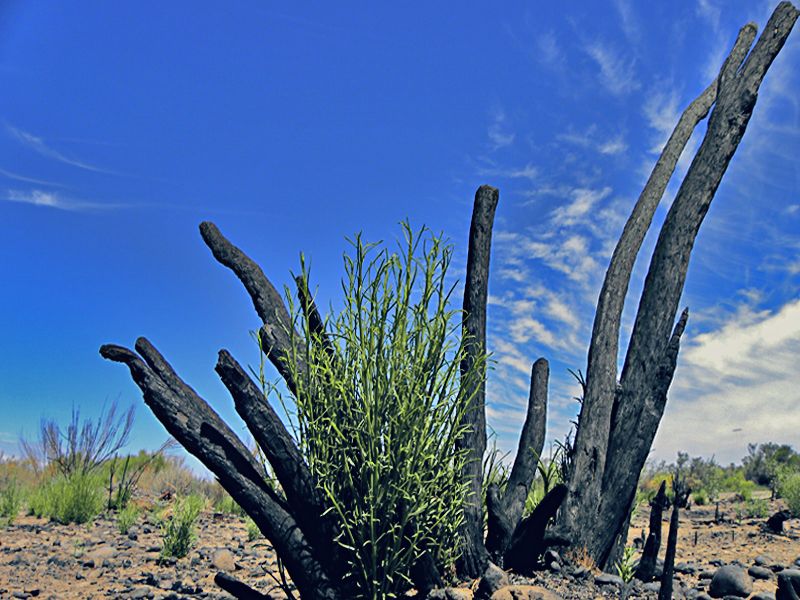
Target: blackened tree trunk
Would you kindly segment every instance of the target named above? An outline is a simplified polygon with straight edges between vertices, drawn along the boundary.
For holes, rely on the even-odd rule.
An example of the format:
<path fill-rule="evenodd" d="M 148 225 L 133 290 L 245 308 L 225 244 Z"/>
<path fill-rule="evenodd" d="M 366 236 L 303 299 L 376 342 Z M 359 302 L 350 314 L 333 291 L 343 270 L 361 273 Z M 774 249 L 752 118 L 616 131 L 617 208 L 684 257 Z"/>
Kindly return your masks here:
<path fill-rule="evenodd" d="M 635 487 L 662 416 L 686 317 L 686 312 L 673 328 L 694 242 L 706 212 L 749 121 L 761 82 L 797 20 L 798 12 L 788 1 L 778 5 L 757 43 L 751 49 L 757 28 L 750 23 L 741 30 L 717 80 L 687 108 L 657 163 L 616 247 L 599 299 L 588 359 L 586 391 L 579 419 L 569 492 L 559 516 L 558 531 L 578 546 L 584 546 L 599 566 L 606 566 L 617 539 L 626 535 L 626 519 L 635 496 Z M 713 106 L 707 131 L 663 225 L 648 271 L 620 381 L 616 380 L 620 316 L 635 257 L 678 158 L 695 126 Z"/>
<path fill-rule="evenodd" d="M 466 353 L 461 366 L 462 378 L 462 395 L 470 401 L 466 419 L 467 431 L 458 441 L 458 445 L 467 450 L 467 460 L 463 473 L 469 484 L 469 494 L 465 499 L 462 532 L 463 546 L 458 565 L 459 575 L 474 578 L 482 574 L 488 563 L 488 554 L 484 545 L 483 524 L 483 458 L 486 448 L 485 387 L 485 365 L 483 371 L 484 375 L 477 380 L 465 377 L 466 373 L 474 372 L 473 365 L 486 354 L 486 313 L 492 230 L 499 194 L 496 188 L 484 185 L 476 191 L 469 236 L 468 260 L 463 305 L 463 336 Z"/>
<path fill-rule="evenodd" d="M 652 580 L 654 575 L 661 543 L 661 536 L 663 512 L 670 505 L 666 493 L 666 481 L 662 481 L 657 494 L 650 503 L 651 509 L 649 521 L 649 532 L 635 576 L 642 581 L 648 582 Z"/>

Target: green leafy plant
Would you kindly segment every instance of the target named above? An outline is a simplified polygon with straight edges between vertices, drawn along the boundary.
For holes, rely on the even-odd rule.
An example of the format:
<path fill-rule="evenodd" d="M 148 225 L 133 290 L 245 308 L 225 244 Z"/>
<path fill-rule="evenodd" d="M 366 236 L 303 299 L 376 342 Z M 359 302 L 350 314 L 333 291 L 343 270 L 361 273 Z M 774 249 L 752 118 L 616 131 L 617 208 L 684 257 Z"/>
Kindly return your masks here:
<path fill-rule="evenodd" d="M 708 504 L 709 498 L 707 492 L 702 489 L 692 494 L 692 498 L 695 505 L 702 506 Z"/>
<path fill-rule="evenodd" d="M 38 517 L 46 517 L 63 524 L 70 523 L 84 524 L 95 518 L 103 509 L 102 484 L 99 478 L 93 475 L 77 472 L 68 477 L 57 475 L 49 480 L 45 480 L 30 496 L 29 505 L 31 513 Z"/>
<path fill-rule="evenodd" d="M 205 505 L 205 500 L 199 496 L 191 495 L 177 500 L 174 505 L 172 515 L 162 519 L 162 541 L 161 558 L 169 557 L 182 558 L 186 556 L 197 540 L 196 522 Z"/>
<path fill-rule="evenodd" d="M 117 526 L 121 534 L 127 535 L 131 528 L 138 519 L 140 512 L 139 508 L 133 504 L 130 504 L 120 511 L 117 516 Z"/>
<path fill-rule="evenodd" d="M 755 483 L 746 479 L 742 469 L 737 469 L 723 480 L 723 488 L 728 491 L 734 492 L 739 499 L 746 502 L 752 498 L 752 494 L 755 489 L 756 485 Z"/>
<path fill-rule="evenodd" d="M 245 521 L 247 536 L 248 541 L 251 542 L 259 538 L 262 534 L 258 527 L 252 519 L 248 517 Z"/>
<path fill-rule="evenodd" d="M 767 501 L 763 499 L 752 498 L 746 502 L 744 509 L 745 516 L 748 518 L 766 518 L 769 514 L 769 505 Z"/>
<path fill-rule="evenodd" d="M 12 524 L 18 515 L 22 507 L 23 501 L 23 489 L 16 479 L 8 479 L 0 490 L 0 518 L 4 519 L 7 524 Z"/>
<path fill-rule="evenodd" d="M 800 473 L 795 472 L 787 475 L 781 478 L 779 486 L 779 493 L 786 503 L 788 509 L 794 517 L 800 517 Z"/>
<path fill-rule="evenodd" d="M 620 558 L 616 564 L 616 569 L 619 576 L 626 584 L 633 579 L 635 573 L 636 549 L 630 546 L 624 548 L 622 557 Z"/>
<path fill-rule="evenodd" d="M 456 440 L 464 433 L 463 417 L 470 398 L 460 395 L 459 368 L 464 352 L 460 340 L 460 313 L 448 307 L 453 288 L 445 280 L 453 249 L 424 229 L 417 234 L 405 223 L 398 253 L 363 241 L 359 234 L 352 242 L 353 254 L 345 256 L 344 302 L 341 311 L 327 319 L 323 333 L 313 321 L 309 303 L 296 307 L 287 292 L 293 313 L 304 337 L 297 340 L 290 330 L 295 354 L 286 361 L 298 386 L 291 399 L 296 439 L 325 497 L 340 534 L 337 541 L 352 565 L 344 580 L 358 598 L 392 598 L 410 587 L 410 570 L 425 552 L 441 570 L 454 561 L 458 551 L 457 531 L 463 519 L 463 496 L 469 492 L 461 474 L 466 452 L 456 449 Z M 298 284 L 309 299 L 308 274 L 304 262 Z M 486 359 L 481 357 L 464 376 L 479 377 Z"/>

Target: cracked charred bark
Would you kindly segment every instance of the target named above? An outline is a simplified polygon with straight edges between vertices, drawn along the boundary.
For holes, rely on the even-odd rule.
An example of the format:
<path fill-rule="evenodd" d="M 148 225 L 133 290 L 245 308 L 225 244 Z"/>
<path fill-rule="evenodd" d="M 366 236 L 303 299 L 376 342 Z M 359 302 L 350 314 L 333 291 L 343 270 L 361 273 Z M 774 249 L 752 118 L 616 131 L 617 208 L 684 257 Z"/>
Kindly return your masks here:
<path fill-rule="evenodd" d="M 691 251 L 706 212 L 751 117 L 759 88 L 768 69 L 785 42 L 799 14 L 789 2 L 782 2 L 774 11 L 757 43 L 750 50 L 757 31 L 753 23 L 743 27 L 715 82 L 686 109 L 654 169 L 615 249 L 599 299 L 588 359 L 586 393 L 580 414 L 569 493 L 559 516 L 558 530 L 576 545 L 585 546 L 598 565 L 606 566 L 618 536 L 624 538 L 626 517 L 633 501 L 635 485 L 660 422 L 686 317 L 684 313 L 670 336 L 686 277 Z M 619 385 L 616 379 L 620 316 L 635 259 L 654 212 L 690 134 L 713 105 L 707 132 L 678 192 L 659 235 L 642 294 Z"/>

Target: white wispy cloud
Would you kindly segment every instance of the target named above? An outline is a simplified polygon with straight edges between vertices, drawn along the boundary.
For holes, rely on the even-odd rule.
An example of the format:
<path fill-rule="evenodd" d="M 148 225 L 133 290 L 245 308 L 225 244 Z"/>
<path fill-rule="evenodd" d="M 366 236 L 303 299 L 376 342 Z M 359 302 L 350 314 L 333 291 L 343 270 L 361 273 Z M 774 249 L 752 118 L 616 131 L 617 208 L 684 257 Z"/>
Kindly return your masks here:
<path fill-rule="evenodd" d="M 796 367 L 796 357 L 800 351 L 800 300 L 793 300 L 774 310 L 754 310 L 747 299 L 740 309 L 718 328 L 689 339 L 682 350 L 665 417 L 654 445 L 659 457 L 673 457 L 679 448 L 692 454 L 709 456 L 714 454 L 724 462 L 740 459 L 745 443 L 773 441 L 800 445 L 800 412 L 797 407 L 800 396 L 800 374 Z"/>
<path fill-rule="evenodd" d="M 507 167 L 489 166 L 479 167 L 477 173 L 484 177 L 492 177 L 508 179 L 527 179 L 532 181 L 538 177 L 538 170 L 531 162 L 521 167 Z"/>
<path fill-rule="evenodd" d="M 559 45 L 557 37 L 553 31 L 549 31 L 537 37 L 536 42 L 536 57 L 541 64 L 551 69 L 560 70 L 565 62 L 563 52 Z"/>
<path fill-rule="evenodd" d="M 601 84 L 613 95 L 620 96 L 631 93 L 641 87 L 635 75 L 635 63 L 633 59 L 627 60 L 611 47 L 595 41 L 585 46 L 584 50 L 599 68 L 599 76 Z"/>
<path fill-rule="evenodd" d="M 697 14 L 705 19 L 712 27 L 714 31 L 718 31 L 720 27 L 721 8 L 715 4 L 712 0 L 698 0 L 696 7 Z"/>
<path fill-rule="evenodd" d="M 5 125 L 7 132 L 15 139 L 28 148 L 43 156 L 74 167 L 94 172 L 108 174 L 116 174 L 111 171 L 96 166 L 86 162 L 64 154 L 46 144 L 43 138 L 39 137 L 8 124 Z"/>
<path fill-rule="evenodd" d="M 621 132 L 609 137 L 604 137 L 598 133 L 598 129 L 596 125 L 592 125 L 584 131 L 569 130 L 556 135 L 556 140 L 577 146 L 583 148 L 590 149 L 605 155 L 610 155 L 619 154 L 627 150 L 628 146 Z"/>
<path fill-rule="evenodd" d="M 507 119 L 505 114 L 502 110 L 498 110 L 493 113 L 492 121 L 488 128 L 487 134 L 489 139 L 492 150 L 495 151 L 499 149 L 513 144 L 516 136 L 514 132 L 510 131 L 507 127 Z"/>
<path fill-rule="evenodd" d="M 568 227 L 576 225 L 579 221 L 583 220 L 599 201 L 609 196 L 611 192 L 611 188 L 607 186 L 599 190 L 581 188 L 577 188 L 571 191 L 572 201 L 568 204 L 559 207 L 555 209 L 552 216 L 552 220 L 554 224 L 560 227 Z"/>
<path fill-rule="evenodd" d="M 62 188 L 67 186 L 57 183 L 21 175 L 0 168 L 0 175 L 9 179 L 26 183 L 32 183 L 32 184 L 49 186 Z"/>
<path fill-rule="evenodd" d="M 641 28 L 637 20 L 634 10 L 633 4 L 628 0 L 615 0 L 614 4 L 620 18 L 620 26 L 626 37 L 632 44 L 637 44 L 640 40 L 641 36 L 640 32 Z"/>
<path fill-rule="evenodd" d="M 648 96 L 642 108 L 647 124 L 657 133 L 650 151 L 654 153 L 660 153 L 678 121 L 681 113 L 679 108 L 680 98 L 672 85 L 660 85 L 658 89 L 653 90 Z"/>
<path fill-rule="evenodd" d="M 106 210 L 124 207 L 120 204 L 108 204 L 78 200 L 71 198 L 63 197 L 60 193 L 49 191 L 35 189 L 33 190 L 8 190 L 0 198 L 8 202 L 22 203 L 37 206 L 69 211 Z"/>

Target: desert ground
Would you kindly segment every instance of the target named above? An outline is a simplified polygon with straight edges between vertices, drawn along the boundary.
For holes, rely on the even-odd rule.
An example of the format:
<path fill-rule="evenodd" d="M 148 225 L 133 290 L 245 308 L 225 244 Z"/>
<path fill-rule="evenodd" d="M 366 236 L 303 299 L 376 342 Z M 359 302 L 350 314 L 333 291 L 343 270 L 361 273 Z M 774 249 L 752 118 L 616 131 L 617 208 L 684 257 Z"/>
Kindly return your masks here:
<path fill-rule="evenodd" d="M 101 516 L 86 525 L 63 525 L 26 515 L 0 531 L 0 598 L 92 599 L 107 598 L 232 598 L 214 584 L 213 577 L 219 571 L 226 571 L 273 598 L 285 598 L 275 554 L 264 538 L 249 540 L 244 519 L 235 515 L 206 511 L 198 518 L 196 543 L 184 559 L 160 559 L 161 533 L 153 512 L 144 511 L 127 535 L 120 533 L 113 514 Z M 674 598 L 704 598 L 712 575 L 723 565 L 738 565 L 749 571 L 752 584 L 751 598 L 774 598 L 777 571 L 800 566 L 800 520 L 786 521 L 782 535 L 767 531 L 764 518 L 741 518 L 741 505 L 730 496 L 720 503 L 723 522 L 715 522 L 715 506 L 702 506 L 683 511 L 676 561 Z M 574 567 L 556 558 L 556 564 L 526 580 L 511 574 L 507 586 L 494 593 L 495 598 L 554 598 L 573 599 L 622 597 L 619 579 L 579 565 Z M 469 598 L 478 593 L 480 581 L 464 582 L 441 597 L 445 598 Z M 636 513 L 630 532 L 630 542 L 633 546 L 648 522 L 648 511 L 643 508 Z M 629 589 L 629 598 L 657 598 L 657 585 L 636 583 Z M 770 513 L 782 508 L 779 502 L 770 502 Z M 663 539 L 667 537 L 668 521 L 665 513 Z"/>

